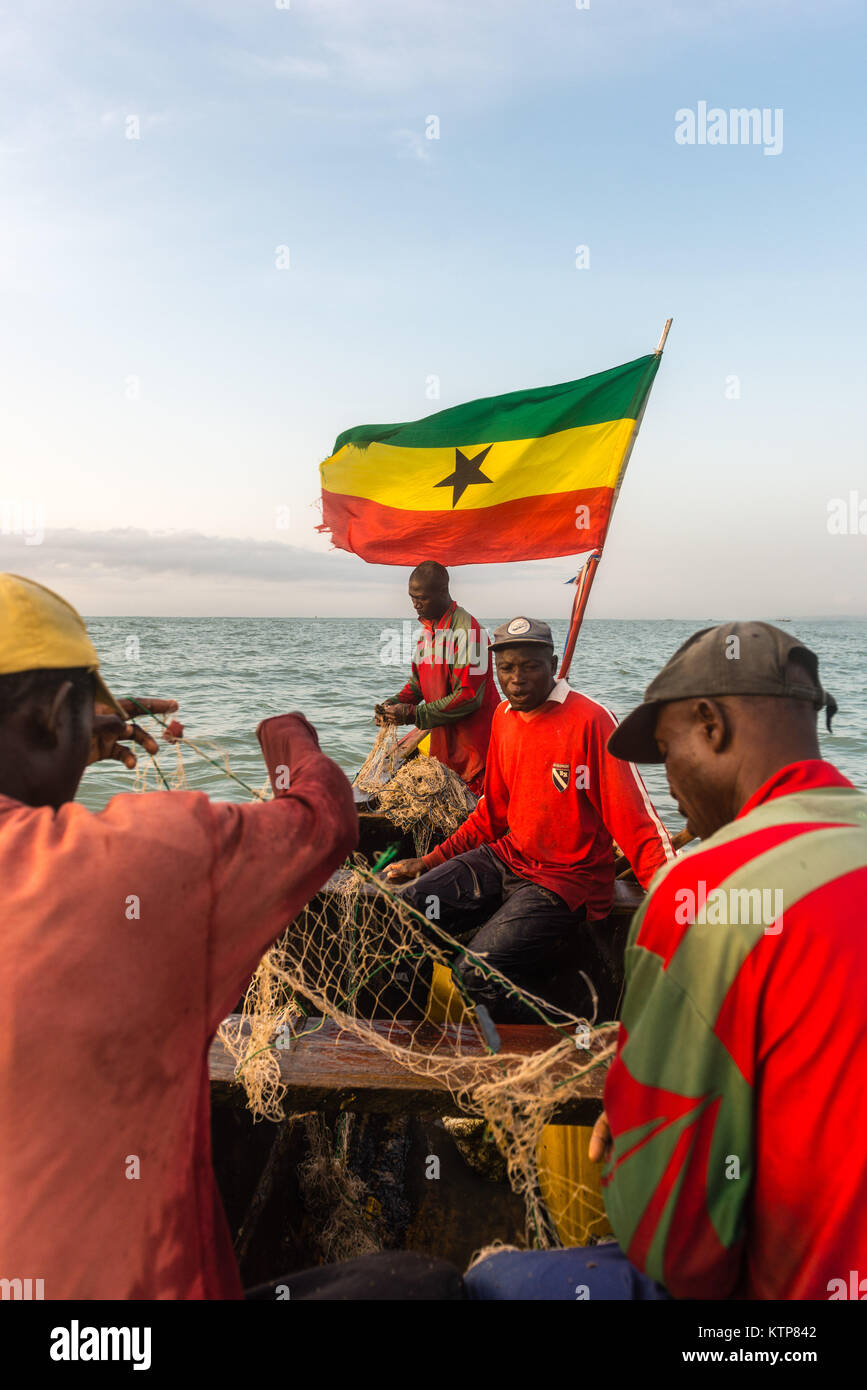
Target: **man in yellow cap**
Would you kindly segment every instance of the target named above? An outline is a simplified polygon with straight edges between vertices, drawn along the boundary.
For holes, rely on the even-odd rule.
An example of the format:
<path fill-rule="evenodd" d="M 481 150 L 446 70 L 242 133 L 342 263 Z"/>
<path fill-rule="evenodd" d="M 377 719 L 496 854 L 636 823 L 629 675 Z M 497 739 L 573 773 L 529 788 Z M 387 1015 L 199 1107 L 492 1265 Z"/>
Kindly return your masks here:
<path fill-rule="evenodd" d="M 132 703 L 114 699 L 99 675 L 98 659 L 80 616 L 61 597 L 27 579 L 3 573 L 0 577 L 0 899 L 4 968 L 0 976 L 3 1053 L 0 1098 L 0 1276 L 7 1280 L 40 1279 L 46 1299 L 238 1298 L 242 1290 L 210 1162 L 208 1051 L 215 1030 L 239 997 L 263 952 L 356 845 L 357 822 L 350 785 L 340 769 L 320 752 L 315 731 L 299 713 L 267 719 L 256 730 L 276 797 L 251 806 L 213 803 L 202 793 L 182 791 L 117 796 L 97 815 L 72 800 L 87 762 L 108 756 L 134 766 L 135 754 L 124 738 L 156 752 L 154 740 L 128 721 Z M 174 700 L 136 702 L 155 713 L 175 709 Z"/>
<path fill-rule="evenodd" d="M 98 657 L 79 614 L 58 595 L 34 582 L 12 574 L 0 574 L 0 788 L 29 805 L 48 804 L 56 808 L 73 798 L 85 766 L 103 758 L 121 761 L 133 768 L 136 755 L 117 740 L 130 737 L 151 753 L 157 753 L 157 743 L 143 730 L 127 720 L 133 712 L 134 701 L 116 701 L 100 675 Z M 59 737 L 70 714 L 82 722 L 88 698 L 93 708 L 90 742 L 87 746 Z M 138 706 L 157 714 L 177 710 L 177 701 L 148 699 L 135 702 Z M 22 737 L 35 732 L 41 727 L 40 748 L 22 757 Z M 62 745 L 65 755 L 75 753 L 70 762 L 58 763 L 57 748 Z M 41 799 L 44 790 L 49 794 L 45 804 Z"/>

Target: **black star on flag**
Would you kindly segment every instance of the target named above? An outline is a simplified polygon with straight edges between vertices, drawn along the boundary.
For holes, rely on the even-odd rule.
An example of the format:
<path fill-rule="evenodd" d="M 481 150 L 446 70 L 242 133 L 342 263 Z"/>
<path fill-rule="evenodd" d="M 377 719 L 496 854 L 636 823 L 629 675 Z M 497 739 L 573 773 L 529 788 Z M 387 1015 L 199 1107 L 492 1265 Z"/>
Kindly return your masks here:
<path fill-rule="evenodd" d="M 470 460 L 459 448 L 455 450 L 456 454 L 455 471 L 433 486 L 438 487 L 453 486 L 452 508 L 454 508 L 468 486 L 480 484 L 489 484 L 494 482 L 480 471 L 480 465 L 492 446 L 488 445 L 478 454 Z"/>

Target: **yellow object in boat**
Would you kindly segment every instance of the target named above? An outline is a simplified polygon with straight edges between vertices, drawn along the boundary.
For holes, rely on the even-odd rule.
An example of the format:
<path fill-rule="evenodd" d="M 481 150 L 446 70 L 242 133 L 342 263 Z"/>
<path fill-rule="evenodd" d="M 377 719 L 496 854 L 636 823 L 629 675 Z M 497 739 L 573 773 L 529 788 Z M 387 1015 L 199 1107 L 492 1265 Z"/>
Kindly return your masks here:
<path fill-rule="evenodd" d="M 584 1246 L 590 1237 L 610 1236 L 612 1232 L 605 1211 L 601 1187 L 602 1166 L 589 1162 L 588 1151 L 592 1128 L 572 1125 L 547 1125 L 543 1131 L 537 1146 L 537 1161 L 540 1188 L 543 1199 L 562 1243 L 567 1246 Z"/>
<path fill-rule="evenodd" d="M 417 751 L 424 756 L 430 756 L 430 742 L 431 736 L 429 731 L 417 746 Z"/>
<path fill-rule="evenodd" d="M 541 1193 L 560 1239 L 565 1246 L 586 1245 L 591 1236 L 599 1237 L 613 1234 L 605 1212 L 601 1186 L 602 1165 L 589 1163 L 588 1150 L 592 1128 L 572 1125 L 547 1125 L 543 1131 L 537 1146 L 537 1160 Z M 466 1007 L 452 981 L 451 970 L 435 962 L 426 1015 L 428 1020 L 437 1023 L 460 1023 L 466 1014 Z"/>
<path fill-rule="evenodd" d="M 450 968 L 434 961 L 433 973 L 425 1019 L 434 1023 L 461 1023 L 466 1017 L 468 1012 L 461 996 L 454 986 Z"/>

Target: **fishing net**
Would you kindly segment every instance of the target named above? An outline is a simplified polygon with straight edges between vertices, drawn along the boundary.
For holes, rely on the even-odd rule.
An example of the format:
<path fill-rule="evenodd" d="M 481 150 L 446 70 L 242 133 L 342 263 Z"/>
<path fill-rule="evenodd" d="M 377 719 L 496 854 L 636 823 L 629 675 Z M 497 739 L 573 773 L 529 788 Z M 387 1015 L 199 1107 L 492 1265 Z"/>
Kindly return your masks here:
<path fill-rule="evenodd" d="M 396 827 L 412 833 L 417 856 L 421 857 L 428 852 L 434 840 L 446 837 L 459 827 L 476 804 L 476 799 L 456 773 L 433 757 L 417 756 L 400 763 L 399 735 L 395 726 L 385 726 L 380 729 L 370 753 L 358 773 L 354 784 L 362 791 L 375 796 L 377 810 L 388 817 Z"/>
<path fill-rule="evenodd" d="M 217 741 L 208 739 L 193 741 L 183 734 L 169 734 L 167 730 L 183 726 L 168 724 L 144 709 L 136 722 L 141 723 L 142 716 L 154 719 L 163 727 L 163 739 L 173 750 L 174 760 L 167 773 L 166 762 L 171 756 L 166 752 L 162 752 L 162 761 L 153 756 L 148 763 L 142 757 L 137 761 L 134 773 L 133 792 L 144 792 L 159 787 L 165 790 L 188 789 L 189 783 L 183 749 L 194 754 L 232 782 L 242 788 L 251 799 L 262 801 L 271 799 L 273 794 L 270 782 L 267 778 L 259 788 L 252 787 L 237 775 L 231 766 L 229 756 Z"/>
<path fill-rule="evenodd" d="M 344 1068 L 349 1089 L 358 1057 L 377 1057 L 414 1075 L 425 1089 L 434 1089 L 471 1123 L 450 1128 L 466 1160 L 495 1179 L 504 1169 L 512 1188 L 525 1202 L 528 1244 L 554 1247 L 570 1224 L 570 1210 L 582 1206 L 584 1227 L 606 1228 L 599 1190 L 547 1168 L 539 1144 L 555 1113 L 588 1096 L 590 1075 L 605 1066 L 615 1051 L 617 1027 L 550 1007 L 544 1000 L 509 981 L 464 941 L 448 935 L 435 917 L 414 910 L 364 856 L 356 854 L 305 908 L 261 960 L 244 999 L 241 1014 L 224 1022 L 218 1035 L 234 1062 L 253 1118 L 282 1121 L 288 1084 L 281 1069 L 311 1045 L 333 1057 L 337 1074 Z M 395 730 L 381 731 L 356 783 L 375 795 L 376 811 L 414 835 L 418 848 L 451 832 L 465 818 L 475 801 L 454 773 L 431 758 L 416 757 L 400 766 Z M 329 1150 L 321 1125 L 309 1131 L 310 1157 L 300 1175 L 305 1203 L 322 1217 L 324 1259 L 364 1252 L 371 1237 L 357 1217 L 362 1193 L 343 1156 Z M 451 965 L 467 963 L 524 1006 L 546 1033 L 538 1035 L 536 1052 L 509 1051 L 475 1009 Z M 560 1218 L 555 1226 L 545 1196 L 555 1191 Z M 178 744 L 173 782 L 183 785 L 183 765 Z"/>
<path fill-rule="evenodd" d="M 263 958 L 245 998 L 241 1017 L 223 1025 L 220 1037 L 236 1062 L 236 1071 L 254 1116 L 280 1120 L 287 1086 L 281 1074 L 281 1055 L 318 1034 L 323 1045 L 348 1050 L 352 1039 L 447 1092 L 467 1116 L 476 1117 L 494 1155 L 479 1144 L 476 1165 L 503 1163 L 511 1186 L 526 1202 L 528 1239 L 538 1247 L 560 1243 L 541 1194 L 547 1175 L 539 1167 L 537 1151 L 541 1135 L 560 1106 L 587 1095 L 587 1075 L 607 1062 L 615 1049 L 616 1025 L 596 1026 L 588 1019 L 551 1011 L 543 1000 L 515 986 L 478 955 L 409 906 L 358 857 L 335 877 L 331 891 L 314 899 Z M 506 993 L 518 997 L 550 1031 L 541 1050 L 528 1055 L 499 1049 L 481 1024 L 470 1000 L 453 992 L 444 1020 L 430 1021 L 430 997 L 434 965 L 444 973 L 458 956 L 496 980 Z M 573 1193 L 560 1193 L 560 1205 L 589 1201 L 600 1221 L 605 1217 L 598 1194 L 580 1182 Z"/>

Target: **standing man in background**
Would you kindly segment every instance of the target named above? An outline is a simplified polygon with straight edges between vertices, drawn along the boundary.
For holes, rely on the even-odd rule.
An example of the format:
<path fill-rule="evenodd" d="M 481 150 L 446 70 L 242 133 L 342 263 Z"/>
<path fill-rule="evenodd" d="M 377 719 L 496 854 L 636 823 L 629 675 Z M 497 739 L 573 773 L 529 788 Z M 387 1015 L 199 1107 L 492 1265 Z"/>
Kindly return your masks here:
<path fill-rule="evenodd" d="M 410 679 L 396 696 L 374 708 L 377 724 L 414 724 L 421 729 L 430 730 L 430 755 L 457 772 L 475 795 L 482 795 L 486 758 L 493 716 L 500 701 L 493 674 L 487 634 L 470 614 L 458 606 L 450 595 L 448 571 L 438 562 L 427 560 L 418 565 L 409 576 L 409 596 L 423 629 L 416 646 Z"/>

